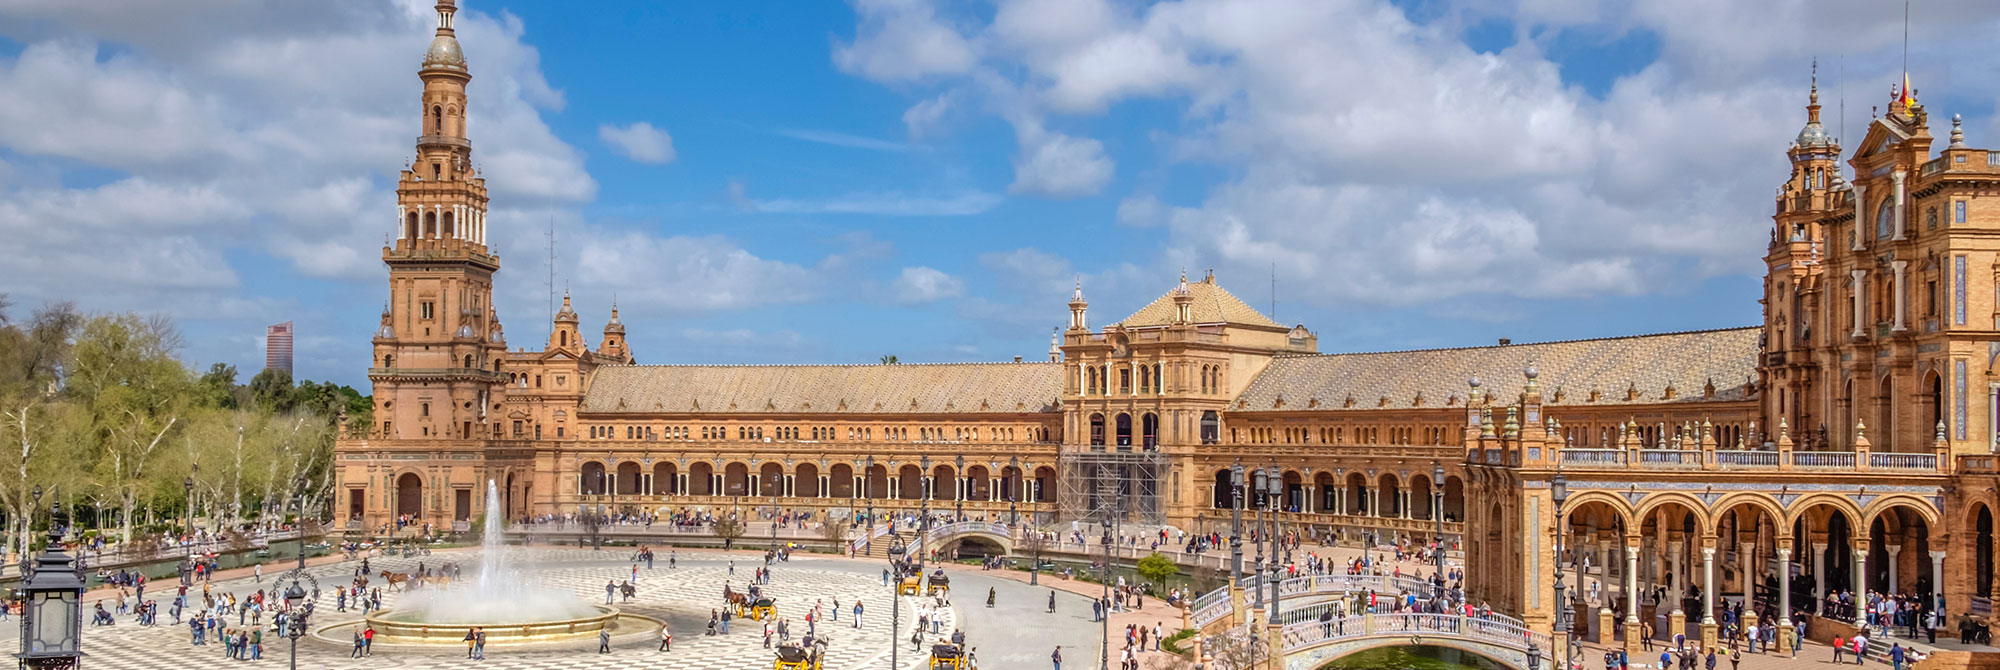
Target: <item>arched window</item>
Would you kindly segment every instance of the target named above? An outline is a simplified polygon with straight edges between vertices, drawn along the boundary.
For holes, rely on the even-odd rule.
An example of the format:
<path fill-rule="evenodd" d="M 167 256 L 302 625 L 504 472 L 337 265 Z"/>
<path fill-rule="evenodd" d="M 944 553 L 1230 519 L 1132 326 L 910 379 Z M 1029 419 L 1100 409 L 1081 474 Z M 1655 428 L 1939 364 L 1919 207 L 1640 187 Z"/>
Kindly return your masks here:
<path fill-rule="evenodd" d="M 1132 445 L 1132 418 L 1130 414 L 1120 412 L 1116 417 L 1117 446 L 1128 447 Z"/>
<path fill-rule="evenodd" d="M 437 212 L 429 212 L 424 215 L 425 223 L 423 232 L 423 236 L 427 238 L 435 237 L 437 233 Z"/>
<path fill-rule="evenodd" d="M 407 239 L 413 240 L 419 238 L 419 216 L 417 212 L 408 212 L 406 218 L 404 236 Z"/>
<path fill-rule="evenodd" d="M 1149 450 L 1156 448 L 1158 443 L 1158 434 L 1159 422 L 1158 415 L 1153 413 L 1147 413 L 1142 416 L 1141 429 L 1142 446 Z"/>
<path fill-rule="evenodd" d="M 559 334 L 559 346 L 568 346 L 567 335 L 567 331 L 560 331 Z"/>
<path fill-rule="evenodd" d="M 473 357 L 469 354 L 464 356 L 463 361 L 463 368 L 473 368 Z"/>
<path fill-rule="evenodd" d="M 393 355 L 389 355 L 385 354 L 383 357 L 383 368 L 393 368 Z"/>
<path fill-rule="evenodd" d="M 454 221 L 452 212 L 445 212 L 442 216 L 441 237 L 446 238 L 450 238 L 455 236 Z"/>
<path fill-rule="evenodd" d="M 1101 414 L 1092 414 L 1090 417 L 1090 444 L 1094 446 L 1103 446 L 1105 443 L 1105 417 Z"/>
<path fill-rule="evenodd" d="M 1098 375 L 1097 368 L 1093 366 L 1086 366 L 1087 385 L 1083 392 L 1086 395 L 1094 393 L 1098 385 L 1097 379 Z"/>
<path fill-rule="evenodd" d="M 432 135 L 443 135 L 443 108 L 440 106 L 434 106 L 432 110 Z"/>
<path fill-rule="evenodd" d="M 1931 207 L 1926 209 L 1925 222 L 1925 226 L 1926 230 L 1935 230 L 1938 225 L 1938 215 L 1936 207 Z"/>
<path fill-rule="evenodd" d="M 1876 240 L 1886 240 L 1891 238 L 1893 234 L 1893 225 L 1894 213 L 1893 198 L 1886 198 L 1880 202 L 1876 219 Z"/>
<path fill-rule="evenodd" d="M 1204 412 L 1200 421 L 1200 439 L 1203 444 L 1219 444 L 1219 417 L 1217 412 L 1210 410 Z"/>

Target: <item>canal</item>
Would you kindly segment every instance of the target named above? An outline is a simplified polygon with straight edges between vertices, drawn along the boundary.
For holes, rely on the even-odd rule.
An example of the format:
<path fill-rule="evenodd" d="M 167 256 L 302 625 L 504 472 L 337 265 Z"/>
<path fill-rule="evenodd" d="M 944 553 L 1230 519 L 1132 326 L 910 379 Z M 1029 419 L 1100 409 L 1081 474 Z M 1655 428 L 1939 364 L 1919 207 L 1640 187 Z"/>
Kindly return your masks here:
<path fill-rule="evenodd" d="M 1362 651 L 1341 658 L 1322 666 L 1320 670 L 1510 670 L 1504 666 L 1480 655 L 1449 648 L 1424 645 L 1384 647 Z"/>

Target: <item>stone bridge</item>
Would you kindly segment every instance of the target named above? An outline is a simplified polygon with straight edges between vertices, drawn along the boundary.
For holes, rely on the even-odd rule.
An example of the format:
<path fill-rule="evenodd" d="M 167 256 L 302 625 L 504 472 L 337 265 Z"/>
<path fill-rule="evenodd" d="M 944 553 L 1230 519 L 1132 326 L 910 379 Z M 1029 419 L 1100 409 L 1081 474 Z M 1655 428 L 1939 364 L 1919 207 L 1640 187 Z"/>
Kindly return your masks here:
<path fill-rule="evenodd" d="M 1244 578 L 1238 588 L 1224 587 L 1198 597 L 1190 608 L 1190 623 L 1204 632 L 1204 646 L 1242 644 L 1253 635 L 1262 649 L 1282 645 L 1283 666 L 1290 670 L 1311 670 L 1350 654 L 1380 647 L 1421 645 L 1449 648 L 1483 656 L 1508 667 L 1525 669 L 1531 650 L 1544 661 L 1540 667 L 1550 667 L 1552 641 L 1548 634 L 1534 631 L 1515 618 L 1499 614 L 1476 616 L 1460 614 L 1395 613 L 1392 603 L 1406 593 L 1427 596 L 1433 588 L 1429 582 L 1411 577 L 1323 575 L 1286 579 L 1278 582 L 1281 608 L 1277 616 L 1278 629 L 1268 628 L 1262 620 L 1269 584 L 1258 577 Z"/>

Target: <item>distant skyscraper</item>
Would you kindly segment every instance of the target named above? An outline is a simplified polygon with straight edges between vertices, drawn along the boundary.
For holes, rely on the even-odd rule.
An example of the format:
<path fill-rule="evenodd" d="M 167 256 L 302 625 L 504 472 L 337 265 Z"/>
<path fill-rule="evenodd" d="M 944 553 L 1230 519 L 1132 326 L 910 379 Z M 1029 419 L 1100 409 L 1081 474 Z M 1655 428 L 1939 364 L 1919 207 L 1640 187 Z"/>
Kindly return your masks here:
<path fill-rule="evenodd" d="M 293 368 L 293 323 L 289 321 L 283 323 L 267 326 L 266 341 L 267 354 L 266 361 L 266 369 L 280 369 L 291 375 Z"/>

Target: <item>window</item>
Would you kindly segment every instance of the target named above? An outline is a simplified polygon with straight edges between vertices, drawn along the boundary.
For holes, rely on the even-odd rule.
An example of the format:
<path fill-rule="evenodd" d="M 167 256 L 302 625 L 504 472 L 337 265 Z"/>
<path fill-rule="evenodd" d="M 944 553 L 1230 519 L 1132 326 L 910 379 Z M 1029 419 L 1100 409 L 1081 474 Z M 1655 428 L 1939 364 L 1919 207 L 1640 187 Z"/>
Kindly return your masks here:
<path fill-rule="evenodd" d="M 430 405 L 428 402 L 420 403 L 420 416 L 425 417 L 430 416 Z"/>
<path fill-rule="evenodd" d="M 1887 197 L 1879 204 L 1876 220 L 1876 231 L 1875 240 L 1886 240 L 1892 238 L 1892 233 L 1894 214 L 1893 199 Z"/>
<path fill-rule="evenodd" d="M 1953 218 L 1953 223 L 1962 224 L 1967 222 L 1967 203 L 1963 200 L 1957 200 L 1953 202 L 1954 211 Z"/>
<path fill-rule="evenodd" d="M 434 302 L 430 301 L 424 301 L 420 303 L 420 319 L 429 320 L 434 318 Z"/>
<path fill-rule="evenodd" d="M 1926 225 L 1926 230 L 1935 230 L 1938 225 L 1938 214 L 1935 207 L 1927 208 L 1925 217 Z"/>

